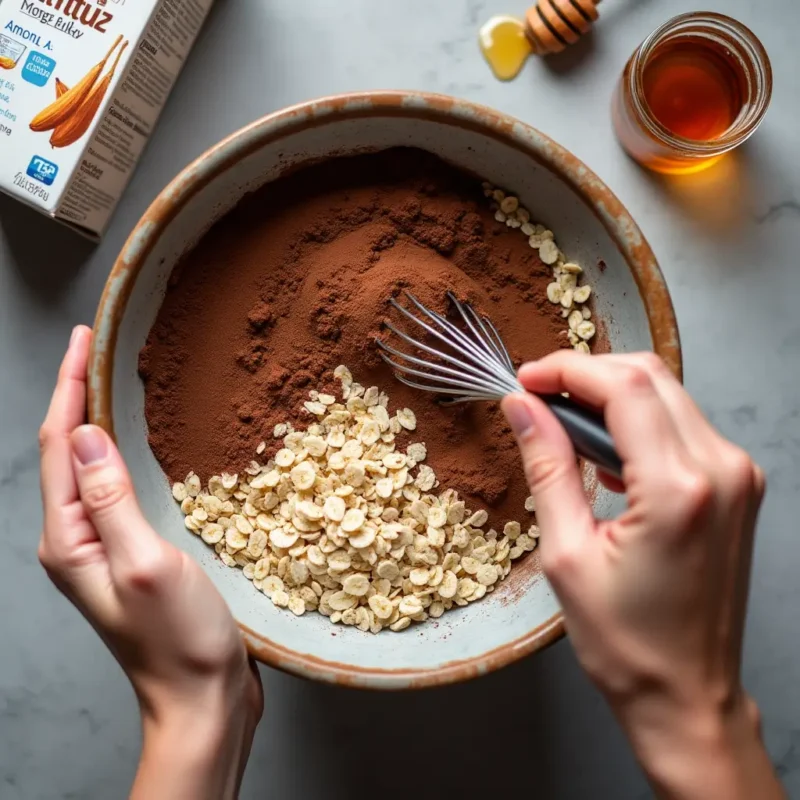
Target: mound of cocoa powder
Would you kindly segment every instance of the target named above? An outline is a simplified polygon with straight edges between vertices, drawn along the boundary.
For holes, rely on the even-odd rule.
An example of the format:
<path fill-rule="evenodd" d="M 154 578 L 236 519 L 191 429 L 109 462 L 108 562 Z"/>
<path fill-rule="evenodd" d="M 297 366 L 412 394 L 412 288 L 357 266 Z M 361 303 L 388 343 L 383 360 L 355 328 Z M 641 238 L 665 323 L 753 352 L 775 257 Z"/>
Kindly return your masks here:
<path fill-rule="evenodd" d="M 514 440 L 496 403 L 441 408 L 431 395 L 403 386 L 377 356 L 374 340 L 387 313 L 387 299 L 407 288 L 430 307 L 446 311 L 445 292 L 451 288 L 492 317 L 516 362 L 536 358 L 567 345 L 561 309 L 545 300 L 551 274 L 521 232 L 496 221 L 477 179 L 422 151 L 396 148 L 380 153 L 331 160 L 290 174 L 252 194 L 213 227 L 175 269 L 160 311 L 140 356 L 139 368 L 146 390 L 146 414 L 151 448 L 171 480 L 182 480 L 191 469 L 204 480 L 224 470 L 237 471 L 251 462 L 262 439 L 269 445 L 263 461 L 280 445 L 271 437 L 274 424 L 289 421 L 302 428 L 312 421 L 301 405 L 311 389 L 339 391 L 331 372 L 340 363 L 348 366 L 359 383 L 378 386 L 390 395 L 390 408 L 409 406 L 417 414 L 418 426 L 410 440 L 426 442 L 429 462 L 442 484 L 489 508 L 492 524 L 526 518 L 523 505 L 528 492 Z"/>

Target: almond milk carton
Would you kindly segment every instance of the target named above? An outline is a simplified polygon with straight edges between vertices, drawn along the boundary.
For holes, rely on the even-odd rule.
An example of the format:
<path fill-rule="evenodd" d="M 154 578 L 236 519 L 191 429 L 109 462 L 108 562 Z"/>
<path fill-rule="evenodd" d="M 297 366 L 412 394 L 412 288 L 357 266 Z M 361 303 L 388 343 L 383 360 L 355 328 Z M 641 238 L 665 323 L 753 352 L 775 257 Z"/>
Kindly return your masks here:
<path fill-rule="evenodd" d="M 213 0 L 0 0 L 0 189 L 92 238 L 100 237 L 128 181 Z"/>

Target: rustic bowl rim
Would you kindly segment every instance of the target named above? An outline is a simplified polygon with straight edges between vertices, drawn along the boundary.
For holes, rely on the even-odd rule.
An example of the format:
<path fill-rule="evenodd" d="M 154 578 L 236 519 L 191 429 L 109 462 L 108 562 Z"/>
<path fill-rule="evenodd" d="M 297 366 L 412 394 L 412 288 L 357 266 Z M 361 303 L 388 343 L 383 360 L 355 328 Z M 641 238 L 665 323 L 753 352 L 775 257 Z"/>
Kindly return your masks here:
<path fill-rule="evenodd" d="M 188 200 L 230 166 L 270 142 L 302 130 L 345 119 L 393 116 L 424 119 L 476 131 L 520 150 L 567 182 L 601 221 L 622 254 L 638 286 L 648 318 L 654 349 L 678 378 L 682 378 L 681 347 L 675 314 L 665 280 L 651 249 L 631 215 L 607 186 L 577 157 L 533 127 L 493 109 L 461 99 L 425 92 L 397 91 L 371 91 L 340 94 L 298 104 L 267 115 L 242 128 L 215 145 L 182 170 L 153 201 L 128 238 L 107 279 L 97 310 L 88 369 L 88 414 L 90 422 L 102 426 L 113 438 L 112 383 L 116 340 L 127 302 L 140 270 L 156 241 Z M 527 634 L 479 656 L 422 669 L 376 669 L 328 661 L 281 646 L 238 622 L 250 655 L 269 665 L 300 676 L 345 685 L 377 689 L 419 688 L 459 682 L 495 670 L 548 646 L 564 635 L 563 615 L 559 612 Z"/>

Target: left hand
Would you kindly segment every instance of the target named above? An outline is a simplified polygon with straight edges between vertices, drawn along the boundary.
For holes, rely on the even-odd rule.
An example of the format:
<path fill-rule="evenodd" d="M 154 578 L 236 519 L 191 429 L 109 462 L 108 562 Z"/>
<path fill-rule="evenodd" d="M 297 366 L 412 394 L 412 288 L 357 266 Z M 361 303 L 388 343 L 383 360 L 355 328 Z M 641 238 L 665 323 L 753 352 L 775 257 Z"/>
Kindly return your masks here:
<path fill-rule="evenodd" d="M 183 738 L 196 738 L 196 749 L 231 748 L 226 760 L 244 764 L 264 704 L 258 670 L 249 662 L 243 641 L 226 603 L 203 570 L 189 556 L 160 537 L 146 521 L 138 505 L 128 471 L 113 441 L 101 428 L 83 424 L 86 405 L 86 370 L 92 331 L 81 326 L 74 331 L 40 435 L 44 525 L 39 548 L 40 561 L 57 587 L 86 617 L 110 649 L 130 679 L 142 709 L 146 753 L 149 738 L 163 738 L 164 730 L 183 731 Z M 223 779 L 216 796 L 225 796 L 231 780 L 238 782 L 241 772 Z"/>

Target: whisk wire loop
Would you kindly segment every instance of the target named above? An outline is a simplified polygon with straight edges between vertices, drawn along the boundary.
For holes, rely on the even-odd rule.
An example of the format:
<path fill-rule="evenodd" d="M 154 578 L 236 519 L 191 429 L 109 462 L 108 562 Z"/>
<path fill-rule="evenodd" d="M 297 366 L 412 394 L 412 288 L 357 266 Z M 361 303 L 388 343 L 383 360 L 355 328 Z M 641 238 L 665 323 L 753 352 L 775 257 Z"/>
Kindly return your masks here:
<path fill-rule="evenodd" d="M 382 352 L 381 357 L 394 368 L 404 373 L 425 378 L 435 377 L 437 381 L 466 390 L 480 389 L 484 393 L 490 393 L 494 396 L 504 389 L 502 385 L 491 380 L 491 376 L 476 375 L 475 377 L 465 377 L 463 373 L 441 364 L 437 364 L 405 353 L 384 342 L 380 342 L 380 349 L 409 362 L 436 371 L 436 375 L 401 364 L 388 357 Z M 421 346 L 413 338 L 404 335 L 403 338 L 417 346 Z M 436 387 L 428 387 L 428 391 L 435 391 Z M 453 363 L 460 363 L 457 359 L 453 359 Z"/>
<path fill-rule="evenodd" d="M 420 359 L 392 348 L 384 342 L 378 340 L 379 347 L 409 362 L 428 367 L 437 373 L 450 374 L 462 379 L 474 382 L 484 383 L 493 377 L 491 373 L 487 376 L 485 369 L 481 369 L 456 357 L 425 344 L 397 328 L 391 322 L 385 322 L 386 327 L 410 345 L 458 367 L 455 371 L 441 363 L 433 362 Z M 416 320 L 431 333 L 436 334 L 434 329 L 422 321 Z M 496 388 L 500 388 L 502 384 L 492 381 Z M 394 365 L 398 368 L 405 369 L 402 365 Z"/>
<path fill-rule="evenodd" d="M 469 359 L 475 366 L 469 370 L 476 375 L 484 375 L 487 368 L 493 367 L 486 362 L 485 352 L 473 341 L 448 320 L 441 315 L 427 308 L 419 302 L 413 294 L 407 292 L 406 295 L 419 311 L 439 325 L 446 332 L 446 336 L 430 327 L 403 307 L 393 301 L 393 305 L 403 311 L 406 316 L 424 327 L 446 345 L 457 350 L 459 354 Z M 438 351 L 433 351 L 438 356 L 446 355 Z M 455 346 L 453 340 L 457 342 L 459 347 Z"/>
<path fill-rule="evenodd" d="M 502 340 L 499 333 L 491 320 L 487 317 L 480 317 L 471 305 L 467 304 L 466 309 L 469 314 L 473 316 L 484 332 L 486 342 L 491 345 L 494 351 L 512 374 L 515 374 L 515 369 L 509 353 Z M 451 292 L 447 294 L 461 312 L 461 305 Z"/>
<path fill-rule="evenodd" d="M 483 320 L 469 304 L 463 304 L 449 291 L 447 296 L 458 311 L 475 336 L 475 340 L 483 349 L 492 360 L 499 358 L 501 367 L 506 365 L 506 360 L 503 356 L 503 351 L 507 353 L 504 347 L 502 352 L 496 345 Z M 513 366 L 508 357 L 507 363 L 513 374 Z M 480 327 L 480 333 L 476 328 Z"/>
<path fill-rule="evenodd" d="M 514 368 L 509 358 L 509 375 L 504 374 L 503 363 L 496 364 L 497 353 L 494 348 L 489 346 L 465 315 L 465 309 L 469 311 L 485 331 L 481 319 L 469 304 L 463 304 L 449 291 L 447 296 L 467 323 L 474 336 L 469 336 L 455 325 L 440 314 L 424 307 L 411 293 L 406 293 L 408 298 L 422 313 L 435 320 L 461 347 L 460 353 L 469 358 L 479 369 L 482 375 L 488 368 L 494 376 L 501 378 L 506 385 L 505 392 L 521 390 L 521 385 L 516 381 Z M 439 338 L 451 347 L 455 347 L 452 340 L 439 336 Z M 512 383 L 507 383 L 510 378 Z"/>
<path fill-rule="evenodd" d="M 484 400 L 499 399 L 509 393 L 523 390 L 516 378 L 510 357 L 492 323 L 487 319 L 482 319 L 469 304 L 462 303 L 449 291 L 447 295 L 467 327 L 465 332 L 442 315 L 427 308 L 409 291 L 405 296 L 422 317 L 415 314 L 392 298 L 389 303 L 400 313 L 447 347 L 452 353 L 436 348 L 410 335 L 387 320 L 383 323 L 389 331 L 414 348 L 435 357 L 433 361 L 404 352 L 381 340 L 376 338 L 383 360 L 394 369 L 397 376 L 405 385 L 450 396 L 446 402 L 462 402 L 480 399 Z"/>

